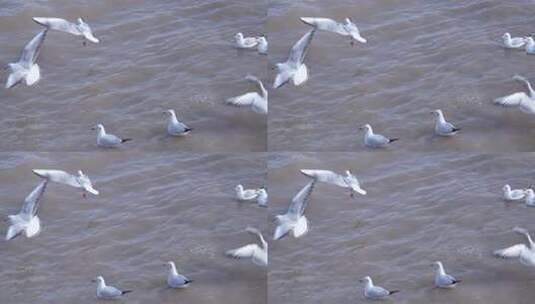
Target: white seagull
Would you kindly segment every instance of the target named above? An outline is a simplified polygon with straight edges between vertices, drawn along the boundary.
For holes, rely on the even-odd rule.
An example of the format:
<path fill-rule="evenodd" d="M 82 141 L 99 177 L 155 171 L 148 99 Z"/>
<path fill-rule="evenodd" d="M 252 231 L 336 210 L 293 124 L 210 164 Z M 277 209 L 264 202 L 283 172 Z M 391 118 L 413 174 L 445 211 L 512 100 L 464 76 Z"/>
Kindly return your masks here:
<path fill-rule="evenodd" d="M 364 294 L 365 298 L 375 300 L 379 300 L 384 299 L 390 295 L 391 295 L 400 291 L 398 290 L 394 290 L 390 291 L 382 287 L 374 285 L 372 280 L 371 277 L 367 276 L 363 278 L 359 281 L 365 283 Z"/>
<path fill-rule="evenodd" d="M 172 288 L 184 288 L 188 287 L 192 280 L 190 280 L 186 277 L 178 273 L 174 262 L 170 261 L 167 264 L 169 268 L 168 274 L 167 281 L 168 286 Z"/>
<path fill-rule="evenodd" d="M 37 215 L 39 208 L 39 206 L 46 188 L 48 180 L 44 180 L 39 183 L 25 199 L 21 209 L 17 215 L 9 215 L 8 218 L 10 225 L 7 231 L 5 239 L 10 240 L 18 236 L 23 232 L 28 239 L 37 235 L 38 235 L 41 229 L 39 217 Z"/>
<path fill-rule="evenodd" d="M 263 55 L 267 55 L 268 53 L 268 42 L 266 38 L 267 37 L 262 36 L 257 38 L 258 43 L 257 48 L 258 53 Z"/>
<path fill-rule="evenodd" d="M 243 185 L 239 184 L 235 187 L 236 198 L 240 201 L 249 201 L 256 200 L 258 196 L 258 189 L 244 189 Z"/>
<path fill-rule="evenodd" d="M 364 129 L 365 131 L 364 142 L 365 146 L 373 148 L 382 148 L 395 141 L 400 140 L 397 138 L 388 138 L 380 134 L 375 134 L 372 129 L 371 125 L 367 124 L 363 126 L 358 129 Z"/>
<path fill-rule="evenodd" d="M 443 266 L 442 262 L 438 261 L 437 261 L 432 264 L 436 267 L 434 282 L 435 286 L 439 288 L 451 288 L 455 287 L 457 283 L 461 282 L 461 280 L 458 280 L 452 276 L 447 274 Z"/>
<path fill-rule="evenodd" d="M 526 37 L 525 40 L 526 41 L 525 50 L 527 54 L 535 54 L 535 42 L 533 38 L 531 37 Z"/>
<path fill-rule="evenodd" d="M 268 194 L 266 189 L 264 188 L 260 188 L 257 193 L 258 193 L 256 200 L 258 205 L 262 207 L 267 207 L 268 201 Z"/>
<path fill-rule="evenodd" d="M 436 135 L 448 137 L 448 136 L 452 136 L 456 134 L 461 129 L 456 127 L 452 124 L 446 121 L 443 113 L 441 109 L 437 109 L 431 112 L 434 116 L 435 118 L 435 126 L 434 130 Z"/>
<path fill-rule="evenodd" d="M 304 214 L 310 196 L 317 180 L 313 179 L 302 188 L 293 198 L 286 213 L 275 217 L 277 224 L 274 234 L 273 239 L 278 240 L 285 236 L 289 233 L 292 232 L 293 237 L 298 238 L 304 235 L 308 232 L 308 221 Z"/>
<path fill-rule="evenodd" d="M 299 171 L 303 174 L 320 182 L 336 185 L 343 188 L 349 188 L 351 197 L 353 197 L 354 193 L 358 193 L 362 195 L 366 195 L 368 193 L 363 189 L 362 189 L 358 180 L 349 170 L 346 170 L 344 175 L 339 174 L 329 170 L 303 169 Z"/>
<path fill-rule="evenodd" d="M 115 287 L 106 285 L 104 278 L 102 276 L 98 276 L 94 282 L 96 281 L 97 283 L 97 288 L 96 295 L 98 299 L 109 300 L 114 300 L 119 298 L 124 294 L 132 292 L 132 290 L 120 290 Z"/>
<path fill-rule="evenodd" d="M 248 227 L 246 231 L 257 236 L 261 242 L 261 246 L 255 243 L 246 245 L 242 247 L 235 249 L 227 251 L 225 255 L 235 258 L 243 259 L 244 258 L 252 259 L 253 263 L 259 266 L 267 267 L 268 263 L 268 243 L 264 240 L 263 236 L 259 230 L 254 228 Z"/>
<path fill-rule="evenodd" d="M 510 259 L 516 259 L 518 258 L 521 263 L 527 266 L 535 266 L 535 244 L 532 240 L 527 230 L 516 226 L 513 230 L 515 232 L 524 235 L 527 239 L 529 243 L 529 246 L 527 246 L 523 243 L 517 244 L 507 248 L 494 251 L 494 255 L 501 258 Z"/>
<path fill-rule="evenodd" d="M 506 33 L 502 36 L 504 47 L 506 48 L 515 49 L 519 49 L 523 47 L 525 43 L 525 39 L 520 37 L 516 37 L 512 38 L 510 34 L 511 33 Z"/>
<path fill-rule="evenodd" d="M 290 80 L 292 80 L 294 85 L 298 86 L 304 83 L 308 80 L 308 71 L 307 66 L 303 63 L 309 46 L 315 33 L 315 28 L 301 37 L 292 47 L 288 58 L 285 62 L 276 64 L 277 74 L 274 81 L 273 88 L 279 88 Z"/>
<path fill-rule="evenodd" d="M 76 36 L 84 36 L 84 46 L 85 44 L 85 40 L 88 40 L 94 43 L 99 43 L 99 41 L 93 34 L 92 30 L 86 22 L 82 18 L 78 18 L 76 24 L 60 18 L 34 17 L 33 16 L 33 20 L 37 23 L 49 29 L 60 31 L 72 34 Z"/>
<path fill-rule="evenodd" d="M 91 129 L 96 130 L 94 129 L 98 130 L 97 135 L 97 145 L 101 147 L 108 148 L 112 148 L 117 147 L 123 143 L 132 140 L 131 138 L 124 138 L 124 139 L 112 134 L 106 133 L 106 131 L 103 125 L 99 124 L 95 127 Z"/>
<path fill-rule="evenodd" d="M 258 78 L 254 76 L 249 75 L 244 78 L 250 81 L 256 83 L 261 93 L 255 92 L 249 92 L 239 96 L 227 99 L 225 104 L 241 107 L 250 107 L 254 112 L 262 114 L 268 114 L 268 92 L 265 88 L 263 84 Z"/>
<path fill-rule="evenodd" d="M 243 49 L 252 49 L 257 47 L 258 43 L 258 39 L 255 37 L 244 37 L 244 35 L 240 32 L 236 34 L 235 35 L 235 44 L 236 48 Z"/>
<path fill-rule="evenodd" d="M 315 27 L 320 30 L 337 33 L 343 36 L 351 36 L 351 45 L 354 45 L 354 41 L 357 41 L 361 43 L 367 43 L 367 40 L 360 35 L 360 32 L 356 25 L 348 18 L 345 18 L 344 23 L 340 23 L 334 20 L 327 18 L 301 17 L 300 20 L 307 24 Z"/>
<path fill-rule="evenodd" d="M 517 107 L 523 112 L 530 114 L 535 114 L 535 92 L 532 87 L 529 81 L 525 77 L 518 75 L 514 75 L 513 79 L 524 83 L 527 87 L 529 91 L 529 95 L 524 92 L 517 92 L 510 95 L 498 98 L 494 100 L 494 103 L 507 107 Z"/>
<path fill-rule="evenodd" d="M 25 80 L 26 85 L 30 86 L 36 83 L 40 80 L 40 67 L 36 62 L 38 58 L 41 48 L 46 36 L 47 30 L 45 29 L 32 38 L 32 40 L 26 44 L 21 53 L 18 61 L 14 63 L 9 63 L 8 66 L 10 73 L 7 79 L 5 87 L 8 89 L 13 87 L 23 80 Z"/>
<path fill-rule="evenodd" d="M 190 128 L 185 124 L 179 121 L 178 122 L 177 116 L 174 110 L 170 109 L 168 109 L 163 113 L 169 115 L 167 130 L 168 134 L 172 136 L 181 136 L 189 134 L 192 130 L 192 128 Z"/>
<path fill-rule="evenodd" d="M 525 190 L 525 202 L 526 206 L 533 207 L 535 207 L 535 193 L 533 189 L 529 189 Z"/>
<path fill-rule="evenodd" d="M 99 191 L 95 190 L 92 185 L 91 181 L 88 176 L 84 174 L 80 169 L 77 176 L 71 174 L 64 171 L 59 170 L 37 169 L 33 169 L 33 173 L 40 177 L 54 182 L 71 186 L 77 188 L 84 188 L 83 196 L 86 197 L 86 191 L 94 195 L 99 195 Z"/>
<path fill-rule="evenodd" d="M 507 184 L 502 187 L 503 192 L 503 198 L 507 201 L 516 201 L 524 199 L 525 195 L 525 191 L 520 189 L 516 189 L 512 190 L 509 184 Z"/>

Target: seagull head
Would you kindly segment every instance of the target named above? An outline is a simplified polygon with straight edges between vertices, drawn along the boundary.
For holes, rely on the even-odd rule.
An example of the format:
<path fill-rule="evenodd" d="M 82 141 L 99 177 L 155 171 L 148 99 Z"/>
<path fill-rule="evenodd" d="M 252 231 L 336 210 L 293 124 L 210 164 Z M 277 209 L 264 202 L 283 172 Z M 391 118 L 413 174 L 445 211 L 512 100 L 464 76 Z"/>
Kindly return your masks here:
<path fill-rule="evenodd" d="M 172 116 L 176 115 L 174 110 L 173 109 L 169 109 L 165 111 L 162 113 L 165 114 Z"/>
<path fill-rule="evenodd" d="M 104 126 L 102 124 L 98 124 L 92 128 L 90 129 L 94 130 L 98 130 L 99 132 L 104 130 Z"/>
<path fill-rule="evenodd" d="M 371 284 L 372 280 L 370 276 L 367 276 L 362 278 L 358 281 L 362 283 L 368 283 L 370 282 Z"/>
<path fill-rule="evenodd" d="M 360 127 L 359 126 L 359 130 L 370 131 L 372 129 L 370 124 L 366 124 Z"/>
<path fill-rule="evenodd" d="M 436 109 L 432 111 L 429 113 L 433 114 L 433 116 L 437 117 L 435 118 L 443 117 L 443 113 L 442 110 L 438 109 Z"/>
<path fill-rule="evenodd" d="M 238 184 L 235 188 L 236 191 L 239 192 L 243 191 L 243 186 L 240 184 Z"/>
<path fill-rule="evenodd" d="M 168 261 L 165 265 L 170 269 L 172 269 L 176 268 L 175 263 L 172 261 Z"/>
<path fill-rule="evenodd" d="M 511 188 L 509 184 L 505 184 L 507 185 L 504 185 L 502 189 L 503 191 L 507 191 L 507 192 L 511 190 Z"/>
<path fill-rule="evenodd" d="M 534 196 L 535 194 L 534 190 L 530 188 L 525 190 L 525 194 L 529 196 Z"/>
<path fill-rule="evenodd" d="M 94 43 L 99 43 L 99 40 L 95 37 L 94 36 L 91 29 L 87 23 L 81 18 L 79 18 L 77 19 L 78 23 L 78 28 L 82 34 L 85 38 L 86 39 Z"/>
<path fill-rule="evenodd" d="M 237 32 L 239 33 L 235 34 L 235 39 L 238 41 L 243 39 L 244 37 L 242 33 L 241 32 Z"/>
<path fill-rule="evenodd" d="M 105 284 L 104 278 L 101 276 L 97 276 L 96 278 L 92 280 L 92 282 L 96 282 L 100 284 Z"/>
<path fill-rule="evenodd" d="M 507 32 L 503 34 L 502 38 L 505 39 L 510 39 L 511 37 L 510 33 Z"/>
<path fill-rule="evenodd" d="M 440 261 L 436 261 L 432 263 L 431 266 L 438 268 L 441 268 L 442 267 L 442 263 Z"/>

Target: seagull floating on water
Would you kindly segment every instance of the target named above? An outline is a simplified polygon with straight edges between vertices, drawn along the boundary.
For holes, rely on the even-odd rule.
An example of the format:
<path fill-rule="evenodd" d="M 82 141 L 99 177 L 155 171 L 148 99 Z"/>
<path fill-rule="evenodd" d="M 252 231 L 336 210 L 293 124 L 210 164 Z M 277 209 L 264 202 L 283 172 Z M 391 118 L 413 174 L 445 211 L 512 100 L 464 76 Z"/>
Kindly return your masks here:
<path fill-rule="evenodd" d="M 88 176 L 84 174 L 81 170 L 77 171 L 78 175 L 76 176 L 60 170 L 34 169 L 33 173 L 42 178 L 44 178 L 54 182 L 71 186 L 77 188 L 84 188 L 83 196 L 85 197 L 87 192 L 95 195 L 99 195 L 99 191 L 95 190 L 92 185 L 91 181 Z"/>
<path fill-rule="evenodd" d="M 503 42 L 503 44 L 505 48 L 515 49 L 519 49 L 523 47 L 525 43 L 525 39 L 520 37 L 516 37 L 512 38 L 510 34 L 511 33 L 506 33 L 502 36 Z"/>
<path fill-rule="evenodd" d="M 268 114 L 268 92 L 265 88 L 262 82 L 256 77 L 249 75 L 244 78 L 255 83 L 256 83 L 261 93 L 253 92 L 249 92 L 239 96 L 227 99 L 226 102 L 227 104 L 236 106 L 241 107 L 250 107 L 254 112 L 262 114 Z"/>
<path fill-rule="evenodd" d="M 10 240 L 18 236 L 23 232 L 27 238 L 31 238 L 39 234 L 41 230 L 40 220 L 37 215 L 41 201 L 45 191 L 48 181 L 47 179 L 39 183 L 25 199 L 21 209 L 17 215 L 9 215 L 8 218 L 10 225 L 7 231 L 5 239 Z"/>
<path fill-rule="evenodd" d="M 535 42 L 533 38 L 531 37 L 526 37 L 525 40 L 526 44 L 525 46 L 525 50 L 527 54 L 535 54 Z"/>
<path fill-rule="evenodd" d="M 13 87 L 23 80 L 25 80 L 26 85 L 31 86 L 40 80 L 40 67 L 36 62 L 38 58 L 41 48 L 47 34 L 47 30 L 45 29 L 32 38 L 24 47 L 17 62 L 8 64 L 8 68 L 10 69 L 10 73 L 7 79 L 5 87 L 8 89 Z"/>
<path fill-rule="evenodd" d="M 236 197 L 239 201 L 249 201 L 256 200 L 258 195 L 258 189 L 244 189 L 243 185 L 239 184 L 235 187 Z"/>
<path fill-rule="evenodd" d="M 535 193 L 533 189 L 526 189 L 525 192 L 525 202 L 526 206 L 531 207 L 535 207 Z"/>
<path fill-rule="evenodd" d="M 72 34 L 76 36 L 84 36 L 84 46 L 85 44 L 85 40 L 88 40 L 94 43 L 99 43 L 99 39 L 94 36 L 92 30 L 88 24 L 81 18 L 77 18 L 77 23 L 73 23 L 61 18 L 34 17 L 33 16 L 33 20 L 37 23 L 49 29 L 55 30 Z"/>
<path fill-rule="evenodd" d="M 365 298 L 375 300 L 379 300 L 384 299 L 389 296 L 395 293 L 399 292 L 399 290 L 394 290 L 390 291 L 382 287 L 374 285 L 372 280 L 371 277 L 367 276 L 362 279 L 359 281 L 365 283 L 364 294 Z"/>
<path fill-rule="evenodd" d="M 535 266 L 535 244 L 532 240 L 529 233 L 525 228 L 516 227 L 512 230 L 515 232 L 523 235 L 528 239 L 529 247 L 522 243 L 517 244 L 507 248 L 494 251 L 494 255 L 501 258 L 510 259 L 516 259 L 518 258 L 521 263 L 527 266 Z"/>
<path fill-rule="evenodd" d="M 120 144 L 133 140 L 130 138 L 124 138 L 124 139 L 112 134 L 106 133 L 106 131 L 103 125 L 99 124 L 95 127 L 91 129 L 96 130 L 94 129 L 98 130 L 97 135 L 97 145 L 101 147 L 110 148 L 118 147 Z"/>
<path fill-rule="evenodd" d="M 301 17 L 300 20 L 309 25 L 313 26 L 317 29 L 321 30 L 335 33 L 339 34 L 343 36 L 351 36 L 351 45 L 354 45 L 354 41 L 357 41 L 361 43 L 367 43 L 367 40 L 361 36 L 360 32 L 356 25 L 348 18 L 344 18 L 344 23 L 340 23 L 334 20 L 327 18 Z"/>
<path fill-rule="evenodd" d="M 132 290 L 119 290 L 118 288 L 111 286 L 106 285 L 104 278 L 101 276 L 96 277 L 97 287 L 96 295 L 98 299 L 111 300 L 119 299 L 124 294 L 132 292 Z"/>
<path fill-rule="evenodd" d="M 285 62 L 276 64 L 277 72 L 273 86 L 273 88 L 279 88 L 290 80 L 291 80 L 296 87 L 304 83 L 308 80 L 308 67 L 303 63 L 309 46 L 315 33 L 315 28 L 301 37 L 292 47 L 288 58 Z"/>
<path fill-rule="evenodd" d="M 249 244 L 239 248 L 227 251 L 225 255 L 235 258 L 242 259 L 246 258 L 251 259 L 253 263 L 259 266 L 267 267 L 268 263 L 268 244 L 259 230 L 254 228 L 248 227 L 246 231 L 257 236 L 261 243 L 261 247 L 257 244 Z"/>
<path fill-rule="evenodd" d="M 507 107 L 517 107 L 523 112 L 530 114 L 535 114 L 535 92 L 532 87 L 529 81 L 525 77 L 518 75 L 516 75 L 512 78 L 525 84 L 529 91 L 529 95 L 524 92 L 517 92 L 507 96 L 495 99 L 494 103 Z"/>
<path fill-rule="evenodd" d="M 262 207 L 267 207 L 268 201 L 268 194 L 266 189 L 264 188 L 260 188 L 257 193 L 258 193 L 257 198 L 256 200 L 258 205 Z"/>
<path fill-rule="evenodd" d="M 400 140 L 397 138 L 389 138 L 384 136 L 380 134 L 375 134 L 372 129 L 371 125 L 367 124 L 363 126 L 358 129 L 364 129 L 365 131 L 364 142 L 365 146 L 373 148 L 382 148 L 395 141 Z"/>
<path fill-rule="evenodd" d="M 168 286 L 172 288 L 184 288 L 188 287 L 192 280 L 190 280 L 186 277 L 178 273 L 174 262 L 170 261 L 167 264 L 169 268 L 168 274 L 167 281 Z"/>
<path fill-rule="evenodd" d="M 273 239 L 278 240 L 282 238 L 291 232 L 294 238 L 298 238 L 304 235 L 308 232 L 308 221 L 304 214 L 309 198 L 314 188 L 316 181 L 314 178 L 302 188 L 293 198 L 286 213 L 275 217 L 277 224 L 274 234 Z"/>
<path fill-rule="evenodd" d="M 525 195 L 525 191 L 520 189 L 516 189 L 512 190 L 509 184 L 507 184 L 502 187 L 503 192 L 503 198 L 507 201 L 516 201 L 524 199 Z"/>
<path fill-rule="evenodd" d="M 168 122 L 167 129 L 168 134 L 172 136 L 181 136 L 189 134 L 192 130 L 192 128 L 190 128 L 185 124 L 179 121 L 178 122 L 177 116 L 174 110 L 170 109 L 164 112 L 164 114 L 168 114 L 169 116 Z"/>
<path fill-rule="evenodd" d="M 307 169 L 303 169 L 299 171 L 303 174 L 320 182 L 336 185 L 343 188 L 349 188 L 351 197 L 353 197 L 354 193 L 358 193 L 362 195 L 366 195 L 368 193 L 363 189 L 362 189 L 358 180 L 349 170 L 346 170 L 344 175 L 339 174 L 332 171 L 327 170 Z"/>
<path fill-rule="evenodd" d="M 240 32 L 236 34 L 235 35 L 235 44 L 236 48 L 243 49 L 253 49 L 257 47 L 258 43 L 258 39 L 255 37 L 244 37 L 244 35 Z"/>
<path fill-rule="evenodd" d="M 258 53 L 263 55 L 267 55 L 268 53 L 268 42 L 266 38 L 267 37 L 262 36 L 257 38 L 258 43 L 257 48 Z"/>
<path fill-rule="evenodd" d="M 455 287 L 457 283 L 461 282 L 461 281 L 446 273 L 442 263 L 443 262 L 437 261 L 432 264 L 436 267 L 436 269 L 434 281 L 435 286 L 439 288 L 451 288 Z"/>
<path fill-rule="evenodd" d="M 435 126 L 434 130 L 436 135 L 443 136 L 447 137 L 455 135 L 461 129 L 456 127 L 452 124 L 446 121 L 443 113 L 441 109 L 437 109 L 431 112 L 435 117 Z"/>

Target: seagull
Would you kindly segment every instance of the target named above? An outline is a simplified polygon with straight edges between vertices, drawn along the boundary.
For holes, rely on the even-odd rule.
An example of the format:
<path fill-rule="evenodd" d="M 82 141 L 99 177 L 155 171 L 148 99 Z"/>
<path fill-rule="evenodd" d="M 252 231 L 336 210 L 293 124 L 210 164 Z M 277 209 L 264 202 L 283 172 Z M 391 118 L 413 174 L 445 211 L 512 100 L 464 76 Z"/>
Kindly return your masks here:
<path fill-rule="evenodd" d="M 172 136 L 182 136 L 188 134 L 192 131 L 192 128 L 190 128 L 185 124 L 179 121 L 178 120 L 175 111 L 171 109 L 164 111 L 164 114 L 168 114 L 169 116 L 168 124 L 167 129 L 168 134 Z"/>
<path fill-rule="evenodd" d="M 520 37 L 516 37 L 512 38 L 510 34 L 511 33 L 505 33 L 502 37 L 503 39 L 503 43 L 505 48 L 514 49 L 518 49 L 523 47 L 525 43 L 525 39 Z"/>
<path fill-rule="evenodd" d="M 98 276 L 93 282 L 97 281 L 97 292 L 96 294 L 98 299 L 110 300 L 114 300 L 119 298 L 124 294 L 132 292 L 132 290 L 123 290 L 125 291 L 120 290 L 115 287 L 106 285 L 104 278 L 102 276 Z"/>
<path fill-rule="evenodd" d="M 88 40 L 94 43 L 99 43 L 99 39 L 94 36 L 92 30 L 86 22 L 81 18 L 77 18 L 77 23 L 73 23 L 63 19 L 59 18 L 33 17 L 33 20 L 37 23 L 49 29 L 65 32 L 72 34 L 76 36 L 84 36 L 84 41 L 83 43 L 85 47 L 85 40 Z"/>
<path fill-rule="evenodd" d="M 351 36 L 351 44 L 353 47 L 355 41 L 366 44 L 367 40 L 361 36 L 358 28 L 349 18 L 345 18 L 344 23 L 340 23 L 334 20 L 327 18 L 301 17 L 300 20 L 306 24 L 313 26 L 317 29 L 325 31 L 332 32 L 339 34 L 343 36 Z"/>
<path fill-rule="evenodd" d="M 531 37 L 526 37 L 525 40 L 526 41 L 525 50 L 527 54 L 535 54 L 535 42 L 533 38 Z"/>
<path fill-rule="evenodd" d="M 244 189 L 243 185 L 239 184 L 235 187 L 236 197 L 239 201 L 249 201 L 256 200 L 258 196 L 258 190 L 256 189 Z"/>
<path fill-rule="evenodd" d="M 435 128 L 434 130 L 436 135 L 442 136 L 446 137 L 455 135 L 461 129 L 456 127 L 452 124 L 446 121 L 443 113 L 441 109 L 437 109 L 433 111 L 430 113 L 434 115 L 436 120 L 435 124 Z"/>
<path fill-rule="evenodd" d="M 242 33 L 240 32 L 236 34 L 235 35 L 235 44 L 236 48 L 241 49 L 252 49 L 258 46 L 258 39 L 255 37 L 244 37 Z"/>
<path fill-rule="evenodd" d="M 516 201 L 524 199 L 525 195 L 525 191 L 520 189 L 517 189 L 511 190 L 511 188 L 509 184 L 507 184 L 502 187 L 503 192 L 503 198 L 507 201 Z"/>
<path fill-rule="evenodd" d="M 91 181 L 88 176 L 84 174 L 80 169 L 78 172 L 78 176 L 73 175 L 61 170 L 35 169 L 34 168 L 33 173 L 42 178 L 55 182 L 62 184 L 68 185 L 77 188 L 84 188 L 83 196 L 86 197 L 86 191 L 94 195 L 99 195 L 99 191 L 95 190 L 92 185 Z"/>
<path fill-rule="evenodd" d="M 521 111 L 530 114 L 535 114 L 535 92 L 532 87 L 529 81 L 525 77 L 518 75 L 514 75 L 513 79 L 524 83 L 527 87 L 529 91 L 529 96 L 524 92 L 517 92 L 510 95 L 498 98 L 494 100 L 494 103 L 500 105 L 507 107 L 519 107 Z"/>
<path fill-rule="evenodd" d="M 10 225 L 7 231 L 5 239 L 10 240 L 18 236 L 23 232 L 28 239 L 37 235 L 38 235 L 41 229 L 39 217 L 37 215 L 40 203 L 46 188 L 48 180 L 44 180 L 39 183 L 25 199 L 21 209 L 17 215 L 9 215 L 8 217 Z"/>
<path fill-rule="evenodd" d="M 304 235 L 308 232 L 308 221 L 304 214 L 310 195 L 315 185 L 316 180 L 314 178 L 302 188 L 293 198 L 286 213 L 275 217 L 277 224 L 274 234 L 273 239 L 278 240 L 284 237 L 290 232 L 292 232 L 293 237 L 298 238 Z"/>
<path fill-rule="evenodd" d="M 518 258 L 521 263 L 527 266 L 535 266 L 535 244 L 532 240 L 527 230 L 516 226 L 513 230 L 515 232 L 524 235 L 527 239 L 529 243 L 529 247 L 522 243 L 517 244 L 507 248 L 494 251 L 494 255 L 501 258 L 507 259 Z"/>
<path fill-rule="evenodd" d="M 278 71 L 273 86 L 275 89 L 280 87 L 286 83 L 291 79 L 294 85 L 298 86 L 304 83 L 308 80 L 308 71 L 307 66 L 303 63 L 309 46 L 315 33 L 315 28 L 301 37 L 292 47 L 288 58 L 285 62 L 275 64 Z"/>
<path fill-rule="evenodd" d="M 254 76 L 249 75 L 244 78 L 250 81 L 256 83 L 261 93 L 253 92 L 249 92 L 239 96 L 227 99 L 225 104 L 241 107 L 250 107 L 254 112 L 262 114 L 268 114 L 268 93 L 263 84 L 258 78 Z"/>
<path fill-rule="evenodd" d="M 345 171 L 345 175 L 338 174 L 332 171 L 327 170 L 307 169 L 303 169 L 299 171 L 305 175 L 318 181 L 339 186 L 339 187 L 348 188 L 350 189 L 350 196 L 353 197 L 354 193 L 358 193 L 362 195 L 366 195 L 368 193 L 362 189 L 356 177 L 348 170 Z"/>
<path fill-rule="evenodd" d="M 267 37 L 262 36 L 257 38 L 258 43 L 257 48 L 258 53 L 262 55 L 267 55 L 268 53 L 268 42 L 266 38 Z"/>
<path fill-rule="evenodd" d="M 373 148 L 382 148 L 395 141 L 399 140 L 399 138 L 388 138 L 382 135 L 378 134 L 374 134 L 371 125 L 367 124 L 363 126 L 358 129 L 363 129 L 367 131 L 365 131 L 364 142 L 365 146 Z"/>
<path fill-rule="evenodd" d="M 106 133 L 104 126 L 101 124 L 99 124 L 95 127 L 91 129 L 94 130 L 98 130 L 97 135 L 97 145 L 101 147 L 110 148 L 118 147 L 121 144 L 125 142 L 133 140 L 130 138 L 123 138 L 125 139 L 120 138 L 115 135 Z"/>
<path fill-rule="evenodd" d="M 446 273 L 443 266 L 442 262 L 438 261 L 437 261 L 432 264 L 436 267 L 436 269 L 434 281 L 435 286 L 439 288 L 451 288 L 455 287 L 457 283 L 461 282 L 462 281 L 458 280 L 452 276 L 447 274 Z"/>
<path fill-rule="evenodd" d="M 246 230 L 249 233 L 257 235 L 261 243 L 261 246 L 255 243 L 246 245 L 242 247 L 235 249 L 227 251 L 226 255 L 231 257 L 240 259 L 245 258 L 251 258 L 253 263 L 259 266 L 267 267 L 268 263 L 268 243 L 264 240 L 263 236 L 259 230 L 251 227 L 246 228 Z"/>
<path fill-rule="evenodd" d="M 399 292 L 399 290 L 394 290 L 390 291 L 382 287 L 374 285 L 372 280 L 371 277 L 367 276 L 360 280 L 360 282 L 365 282 L 364 294 L 365 298 L 375 300 L 380 300 L 385 298 L 395 293 Z"/>
<path fill-rule="evenodd" d="M 192 280 L 190 280 L 186 277 L 178 273 L 174 262 L 170 261 L 166 263 L 169 267 L 167 282 L 168 286 L 172 288 L 184 288 L 188 287 Z"/>
<path fill-rule="evenodd" d="M 9 63 L 8 66 L 10 73 L 7 79 L 5 87 L 7 89 L 12 88 L 23 80 L 25 80 L 26 85 L 30 86 L 36 83 L 40 80 L 40 67 L 36 62 L 38 58 L 41 48 L 46 36 L 47 30 L 45 29 L 32 38 L 32 40 L 26 44 L 21 53 L 18 61 L 14 63 Z"/>
<path fill-rule="evenodd" d="M 257 197 L 256 200 L 258 205 L 262 207 L 267 207 L 268 201 L 268 194 L 265 188 L 260 188 L 257 193 Z"/>
<path fill-rule="evenodd" d="M 535 194 L 533 189 L 529 189 L 525 190 L 525 202 L 526 206 L 533 207 L 535 207 Z"/>

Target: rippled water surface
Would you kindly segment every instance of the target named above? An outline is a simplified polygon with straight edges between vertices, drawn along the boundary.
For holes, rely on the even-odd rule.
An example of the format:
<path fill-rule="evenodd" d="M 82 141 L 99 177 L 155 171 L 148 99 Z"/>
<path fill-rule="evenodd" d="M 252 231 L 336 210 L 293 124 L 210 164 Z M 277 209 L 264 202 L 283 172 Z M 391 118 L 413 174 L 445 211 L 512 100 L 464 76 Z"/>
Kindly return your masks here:
<path fill-rule="evenodd" d="M 500 47 L 501 37 L 506 30 L 516 36 L 533 34 L 534 3 L 530 0 L 496 1 L 453 1 L 405 0 L 401 1 L 347 0 L 331 1 L 274 1 L 270 7 L 267 25 L 271 43 L 270 64 L 284 61 L 292 44 L 310 28 L 297 19 L 302 16 L 325 16 L 340 20 L 350 16 L 369 43 L 352 47 L 345 37 L 326 32 L 317 32 L 311 45 L 306 62 L 310 69 L 310 80 L 302 87 L 286 86 L 272 93 L 269 121 L 269 149 L 274 150 L 313 151 L 363 151 L 362 134 L 357 131 L 362 124 L 369 123 L 380 133 L 402 139 L 394 145 L 396 150 L 431 151 L 443 150 L 500 151 L 535 151 L 535 118 L 514 109 L 505 109 L 491 104 L 492 99 L 526 89 L 511 79 L 514 74 L 521 74 L 535 81 L 534 65 L 535 57 L 527 55 L 523 52 L 506 50 Z M 441 108 L 449 119 L 463 129 L 459 136 L 446 140 L 433 138 L 433 122 L 430 110 Z"/>
<path fill-rule="evenodd" d="M 30 172 L 32 168 L 60 168 L 71 172 L 80 169 L 89 175 L 100 195 L 83 199 L 78 189 L 56 184 L 48 184 L 39 214 L 44 229 L 39 236 L 31 239 L 20 237 L 8 242 L 0 241 L 0 277 L 0 303 L 95 303 L 96 284 L 89 282 L 100 273 L 110 284 L 134 291 L 126 296 L 126 303 L 266 303 L 266 271 L 251 263 L 230 259 L 222 255 L 225 251 L 257 240 L 243 230 L 249 225 L 264 230 L 266 221 L 266 209 L 250 204 L 240 204 L 234 200 L 234 186 L 239 183 L 252 187 L 262 186 L 265 182 L 264 155 L 191 155 L 131 154 L 126 160 L 121 156 L 98 155 L 83 153 L 42 153 L 0 154 L 0 191 L 2 198 L 0 213 L 4 216 L 18 212 L 24 198 L 40 180 Z M 166 289 L 166 273 L 165 261 L 175 261 L 179 270 L 195 282 L 189 288 L 182 290 Z M 3 221 L 0 227 L 3 235 L 8 226 Z"/>
<path fill-rule="evenodd" d="M 519 188 L 533 184 L 534 175 L 525 166 L 535 161 L 534 154 L 500 155 L 487 155 L 450 153 L 429 155 L 421 154 L 400 154 L 386 157 L 372 153 L 350 154 L 337 153 L 285 154 L 269 156 L 269 177 L 271 201 L 270 216 L 285 212 L 290 199 L 308 180 L 298 172 L 302 168 L 330 169 L 338 171 L 349 169 L 356 174 L 368 194 L 351 199 L 345 189 L 318 183 L 311 197 L 306 214 L 311 226 L 309 233 L 300 239 L 289 238 L 272 243 L 268 284 L 271 303 L 365 303 L 358 279 L 369 275 L 381 286 L 402 291 L 392 297 L 394 303 L 529 303 L 533 295 L 534 272 L 515 261 L 505 261 L 492 256 L 493 250 L 524 242 L 524 238 L 512 232 L 512 228 L 518 225 L 535 232 L 533 221 L 535 210 L 520 203 L 505 203 L 501 198 L 501 189 L 505 182 Z M 441 260 L 449 272 L 463 281 L 455 290 L 441 290 L 433 288 L 433 269 L 430 264 L 436 260 Z"/>

